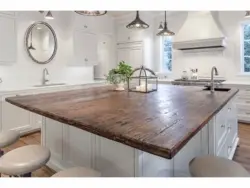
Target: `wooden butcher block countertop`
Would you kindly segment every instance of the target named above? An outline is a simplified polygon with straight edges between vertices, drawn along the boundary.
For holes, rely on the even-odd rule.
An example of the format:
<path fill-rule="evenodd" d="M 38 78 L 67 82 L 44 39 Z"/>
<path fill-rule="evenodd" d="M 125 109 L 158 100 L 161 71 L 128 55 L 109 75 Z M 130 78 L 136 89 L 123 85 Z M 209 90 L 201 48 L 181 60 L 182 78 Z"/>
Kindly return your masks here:
<path fill-rule="evenodd" d="M 238 91 L 237 89 L 232 89 L 228 92 L 216 92 L 212 94 L 210 91 L 203 91 L 201 87 L 191 87 L 167 85 L 159 85 L 158 91 L 149 93 L 148 94 L 123 91 L 113 91 L 110 86 L 105 86 L 51 93 L 22 96 L 12 97 L 6 99 L 9 103 L 38 114 L 78 128 L 109 139 L 122 143 L 149 153 L 169 159 L 173 158 L 178 151 L 200 130 L 205 126 L 208 122 Z"/>

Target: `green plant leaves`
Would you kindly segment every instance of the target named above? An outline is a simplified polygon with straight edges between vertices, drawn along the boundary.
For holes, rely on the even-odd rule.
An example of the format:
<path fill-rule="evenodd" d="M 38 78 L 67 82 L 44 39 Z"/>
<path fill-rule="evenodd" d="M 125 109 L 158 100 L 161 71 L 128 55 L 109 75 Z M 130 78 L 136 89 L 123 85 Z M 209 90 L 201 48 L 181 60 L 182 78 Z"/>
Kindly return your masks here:
<path fill-rule="evenodd" d="M 133 71 L 131 66 L 127 64 L 123 61 L 122 61 L 118 64 L 117 68 L 113 69 L 110 70 L 108 76 L 106 76 L 106 80 L 112 84 L 117 84 L 122 82 L 126 82 L 129 77 L 131 76 L 132 72 Z"/>

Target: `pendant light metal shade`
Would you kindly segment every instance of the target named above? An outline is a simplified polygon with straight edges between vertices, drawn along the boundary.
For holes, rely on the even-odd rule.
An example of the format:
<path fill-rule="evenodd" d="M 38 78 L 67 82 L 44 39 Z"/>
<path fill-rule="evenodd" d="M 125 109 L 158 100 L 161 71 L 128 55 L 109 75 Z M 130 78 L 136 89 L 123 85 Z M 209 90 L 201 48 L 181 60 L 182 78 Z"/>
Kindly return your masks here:
<path fill-rule="evenodd" d="M 108 12 L 106 11 L 75 11 L 76 13 L 81 15 L 88 16 L 101 16 L 106 14 Z"/>
<path fill-rule="evenodd" d="M 126 28 L 131 29 L 146 29 L 150 26 L 149 25 L 145 23 L 145 22 L 140 19 L 139 15 L 139 11 L 136 11 L 136 16 L 135 20 L 134 20 L 126 26 Z"/>
<path fill-rule="evenodd" d="M 48 11 L 47 15 L 44 17 L 47 19 L 54 19 L 54 17 L 52 15 L 51 11 Z"/>
<path fill-rule="evenodd" d="M 250 11 L 246 11 L 245 18 L 250 18 Z"/>
<path fill-rule="evenodd" d="M 165 18 L 163 31 L 162 29 L 157 35 L 158 36 L 171 36 L 175 35 L 175 33 L 169 30 L 167 26 L 166 17 L 166 10 L 165 13 Z"/>
<path fill-rule="evenodd" d="M 158 29 L 159 31 L 163 30 L 163 27 L 162 22 L 161 22 Z"/>

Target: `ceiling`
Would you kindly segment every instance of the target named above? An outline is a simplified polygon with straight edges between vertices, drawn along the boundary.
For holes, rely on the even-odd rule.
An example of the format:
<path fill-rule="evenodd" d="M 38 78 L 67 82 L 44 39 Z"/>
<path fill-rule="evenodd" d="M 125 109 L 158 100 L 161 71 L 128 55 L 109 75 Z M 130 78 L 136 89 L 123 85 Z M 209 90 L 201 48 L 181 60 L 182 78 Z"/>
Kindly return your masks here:
<path fill-rule="evenodd" d="M 131 14 L 132 13 L 136 11 L 108 11 L 107 14 L 114 17 L 119 17 Z"/>
<path fill-rule="evenodd" d="M 136 15 L 136 11 L 108 11 L 107 14 L 113 17 L 117 17 L 115 18 L 125 16 L 131 14 L 132 14 Z M 163 14 L 163 11 L 146 11 L 149 12 L 153 15 L 155 16 L 158 15 Z M 141 10 L 140 12 L 142 12 Z"/>

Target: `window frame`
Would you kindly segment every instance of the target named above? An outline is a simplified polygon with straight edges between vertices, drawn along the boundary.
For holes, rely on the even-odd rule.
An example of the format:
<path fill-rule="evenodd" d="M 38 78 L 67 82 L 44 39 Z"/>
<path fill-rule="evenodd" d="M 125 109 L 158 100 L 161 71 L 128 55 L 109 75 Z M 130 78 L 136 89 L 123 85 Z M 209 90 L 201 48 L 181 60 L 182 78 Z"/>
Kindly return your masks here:
<path fill-rule="evenodd" d="M 171 71 L 164 68 L 164 36 L 161 36 L 160 43 L 160 71 L 167 74 L 172 74 L 173 70 L 173 45 L 171 48 L 172 57 L 171 62 L 172 69 Z M 173 39 L 172 37 L 171 37 L 172 42 L 171 40 L 172 43 Z"/>
<path fill-rule="evenodd" d="M 245 65 L 244 56 L 245 58 L 244 51 L 244 44 L 245 40 L 244 35 L 244 26 L 246 25 L 250 25 L 250 19 L 246 20 L 245 20 L 240 23 L 240 62 L 241 60 L 240 67 L 241 65 L 240 69 L 241 75 L 249 75 L 250 77 L 250 70 L 249 72 L 245 72 L 245 68 L 244 70 Z M 250 56 L 245 56 L 248 57 L 250 58 Z M 250 39 L 247 40 L 247 41 L 249 40 L 250 43 Z"/>

